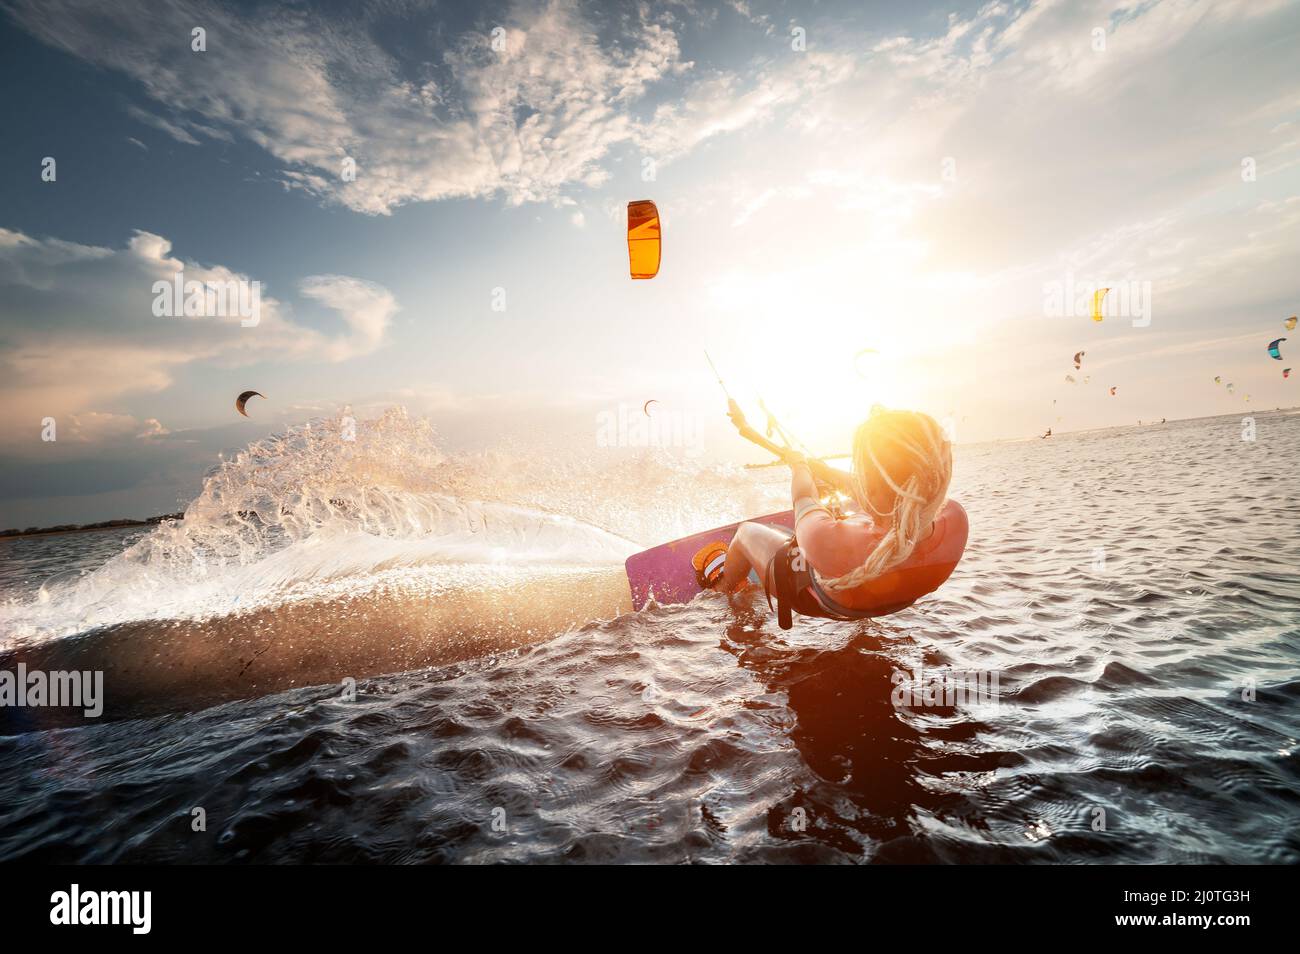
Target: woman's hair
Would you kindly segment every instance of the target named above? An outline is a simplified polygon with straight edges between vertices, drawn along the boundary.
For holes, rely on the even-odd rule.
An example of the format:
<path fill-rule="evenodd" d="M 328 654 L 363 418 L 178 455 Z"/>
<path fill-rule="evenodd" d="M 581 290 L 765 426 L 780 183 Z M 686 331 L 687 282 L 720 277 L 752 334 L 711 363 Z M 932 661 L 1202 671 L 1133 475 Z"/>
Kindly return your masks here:
<path fill-rule="evenodd" d="M 857 496 L 861 504 L 880 516 L 892 516 L 891 526 L 863 563 L 845 575 L 831 579 L 818 579 L 821 585 L 830 589 L 851 589 L 892 570 L 910 557 L 917 544 L 927 533 L 945 502 L 951 475 L 951 445 L 936 420 L 923 413 L 874 407 L 869 418 L 859 426 L 854 437 L 852 467 Z M 869 494 L 872 475 L 893 493 L 893 504 L 886 512 L 877 510 Z"/>

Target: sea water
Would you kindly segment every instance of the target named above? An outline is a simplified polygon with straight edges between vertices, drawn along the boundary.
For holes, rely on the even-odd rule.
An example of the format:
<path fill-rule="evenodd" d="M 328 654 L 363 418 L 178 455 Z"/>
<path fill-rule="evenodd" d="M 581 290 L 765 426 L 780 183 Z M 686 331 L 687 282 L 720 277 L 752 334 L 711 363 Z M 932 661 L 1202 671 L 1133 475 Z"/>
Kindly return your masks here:
<path fill-rule="evenodd" d="M 804 620 L 782 633 L 761 600 L 734 606 L 717 594 L 631 614 L 622 601 L 621 559 L 634 550 L 779 505 L 783 481 L 666 457 L 617 464 L 446 458 L 414 423 L 396 418 L 344 455 L 306 436 L 258 445 L 209 477 L 183 523 L 152 529 L 24 538 L 0 543 L 0 647 L 75 667 L 89 657 L 107 669 L 103 718 L 77 721 L 41 709 L 7 720 L 0 742 L 0 859 L 54 861 L 494 862 L 498 861 L 1300 862 L 1300 483 L 1300 416 L 1262 413 L 1249 440 L 1236 416 L 957 448 L 953 492 L 971 516 L 966 558 L 943 589 L 897 616 L 856 624 Z M 974 679 L 981 694 L 925 692 L 927 679 Z"/>

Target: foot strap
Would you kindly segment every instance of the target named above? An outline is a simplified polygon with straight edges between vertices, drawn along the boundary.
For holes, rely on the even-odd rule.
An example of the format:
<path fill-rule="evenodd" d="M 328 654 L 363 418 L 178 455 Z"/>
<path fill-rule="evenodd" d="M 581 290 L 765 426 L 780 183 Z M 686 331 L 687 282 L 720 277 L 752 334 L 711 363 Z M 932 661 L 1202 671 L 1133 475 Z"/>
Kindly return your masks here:
<path fill-rule="evenodd" d="M 721 579 L 724 571 L 728 545 L 720 541 L 714 541 L 706 545 L 697 552 L 692 560 L 698 585 L 703 589 L 713 589 Z"/>

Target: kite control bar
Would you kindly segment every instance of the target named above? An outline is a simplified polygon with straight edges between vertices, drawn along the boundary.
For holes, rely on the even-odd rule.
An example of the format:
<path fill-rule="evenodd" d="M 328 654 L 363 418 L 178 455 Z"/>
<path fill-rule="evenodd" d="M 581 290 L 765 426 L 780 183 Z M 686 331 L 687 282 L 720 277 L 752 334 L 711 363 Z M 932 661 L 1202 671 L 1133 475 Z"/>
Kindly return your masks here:
<path fill-rule="evenodd" d="M 728 401 L 728 417 L 736 428 L 740 436 L 773 454 L 783 463 L 792 465 L 801 462 L 808 466 L 823 496 L 835 493 L 839 487 L 834 470 L 822 460 L 796 451 L 790 444 L 788 433 L 779 423 L 765 405 L 761 405 L 768 418 L 769 428 L 779 434 L 785 445 L 779 445 L 757 431 L 748 423 L 742 410 L 731 394 L 706 351 L 705 356 Z"/>
<path fill-rule="evenodd" d="M 763 448 L 776 456 L 785 464 L 805 463 L 809 468 L 823 495 L 838 489 L 832 470 L 823 460 L 800 453 L 787 446 L 778 445 L 761 434 L 748 424 L 740 407 L 733 399 L 728 398 L 728 416 L 736 427 L 740 436 Z"/>
<path fill-rule="evenodd" d="M 770 462 L 760 463 L 748 463 L 743 465 L 745 469 L 750 470 L 765 469 L 782 466 L 786 466 L 785 462 L 780 460 L 775 460 Z M 837 454 L 833 455 L 827 455 L 819 460 L 825 461 L 841 459 L 847 459 L 852 455 L 846 454 Z M 804 462 L 808 462 L 807 457 Z"/>
<path fill-rule="evenodd" d="M 742 410 L 733 398 L 728 397 L 728 416 L 737 430 L 740 436 L 763 448 L 776 456 L 784 463 L 794 463 L 804 459 L 804 455 L 800 454 L 787 445 L 783 446 L 777 444 L 755 430 L 747 421 Z"/>

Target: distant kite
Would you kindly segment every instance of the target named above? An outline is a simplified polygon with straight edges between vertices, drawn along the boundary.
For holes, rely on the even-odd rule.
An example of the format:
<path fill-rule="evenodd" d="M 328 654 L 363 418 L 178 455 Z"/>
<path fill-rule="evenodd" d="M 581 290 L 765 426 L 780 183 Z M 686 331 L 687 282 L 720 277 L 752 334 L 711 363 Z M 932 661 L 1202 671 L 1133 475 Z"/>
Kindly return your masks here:
<path fill-rule="evenodd" d="M 1284 338 L 1279 338 L 1271 342 L 1268 347 L 1268 353 L 1273 359 L 1282 360 L 1279 348 L 1280 344 L 1288 339 Z"/>
<path fill-rule="evenodd" d="M 1295 330 L 1297 323 L 1297 316 L 1291 316 L 1284 320 L 1284 324 L 1287 330 Z"/>
<path fill-rule="evenodd" d="M 1092 308 L 1092 318 L 1094 322 L 1101 322 L 1103 319 L 1102 306 L 1102 302 L 1105 296 L 1110 289 L 1109 287 L 1101 288 L 1094 292 Z"/>
<path fill-rule="evenodd" d="M 1076 380 L 1073 375 L 1067 374 L 1065 377 L 1066 382 L 1073 384 L 1075 384 Z"/>
<path fill-rule="evenodd" d="M 655 203 L 650 200 L 637 200 L 627 204 L 627 238 L 631 279 L 652 279 L 658 274 L 661 260 L 661 227 L 659 214 Z"/>
<path fill-rule="evenodd" d="M 1081 368 L 1081 361 L 1086 353 L 1085 351 L 1080 351 L 1074 355 L 1073 360 L 1074 366 L 1077 371 Z"/>
<path fill-rule="evenodd" d="M 1110 396 L 1116 396 L 1117 390 L 1117 386 L 1112 386 L 1109 390 Z"/>
<path fill-rule="evenodd" d="M 242 393 L 236 398 L 235 406 L 238 412 L 243 416 L 248 417 L 245 407 L 247 401 L 254 396 L 265 398 L 260 392 L 250 390 Z"/>
<path fill-rule="evenodd" d="M 1284 368 L 1282 374 L 1283 378 L 1289 378 L 1292 368 Z"/>
<path fill-rule="evenodd" d="M 1216 385 L 1222 384 L 1221 377 L 1216 375 L 1214 378 L 1214 383 L 1216 383 Z"/>
<path fill-rule="evenodd" d="M 655 399 L 651 399 L 646 401 L 643 405 L 643 412 L 647 417 L 651 416 L 648 410 L 649 405 L 653 403 L 660 403 Z"/>

